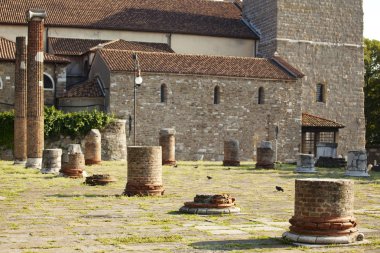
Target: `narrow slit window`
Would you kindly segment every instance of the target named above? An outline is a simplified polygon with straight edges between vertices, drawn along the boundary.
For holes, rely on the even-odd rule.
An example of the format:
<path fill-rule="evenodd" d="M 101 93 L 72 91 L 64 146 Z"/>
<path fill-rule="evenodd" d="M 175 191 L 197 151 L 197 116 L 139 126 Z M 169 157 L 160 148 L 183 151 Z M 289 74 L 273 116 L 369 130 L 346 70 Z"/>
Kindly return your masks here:
<path fill-rule="evenodd" d="M 316 86 L 316 102 L 325 102 L 325 85 L 320 83 L 319 82 Z"/>
<path fill-rule="evenodd" d="M 220 104 L 220 88 L 219 86 L 215 86 L 214 91 L 214 104 Z"/>
<path fill-rule="evenodd" d="M 0 79 L 0 89 L 3 89 L 3 82 L 1 76 Z"/>
<path fill-rule="evenodd" d="M 258 104 L 264 104 L 264 88 L 262 87 L 260 87 L 258 91 Z"/>
<path fill-rule="evenodd" d="M 166 103 L 167 101 L 167 86 L 166 84 L 162 84 L 161 87 L 160 95 L 160 99 L 161 103 Z"/>

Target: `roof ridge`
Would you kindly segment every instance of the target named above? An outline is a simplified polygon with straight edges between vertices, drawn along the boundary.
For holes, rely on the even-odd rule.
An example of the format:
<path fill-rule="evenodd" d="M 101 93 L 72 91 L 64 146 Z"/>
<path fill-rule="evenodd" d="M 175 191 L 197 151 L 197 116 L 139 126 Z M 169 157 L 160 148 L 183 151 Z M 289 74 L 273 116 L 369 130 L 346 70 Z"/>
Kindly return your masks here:
<path fill-rule="evenodd" d="M 112 51 L 131 52 L 139 52 L 145 54 L 149 54 L 153 55 L 156 54 L 169 55 L 174 56 L 172 55 L 186 56 L 190 56 L 206 58 L 216 58 L 233 59 L 248 60 L 246 59 L 261 61 L 270 61 L 270 58 L 252 57 L 232 56 L 212 55 L 192 54 L 184 54 L 173 52 L 175 53 L 159 52 L 144 51 L 132 50 L 125 50 L 115 49 L 103 48 L 99 51 Z"/>

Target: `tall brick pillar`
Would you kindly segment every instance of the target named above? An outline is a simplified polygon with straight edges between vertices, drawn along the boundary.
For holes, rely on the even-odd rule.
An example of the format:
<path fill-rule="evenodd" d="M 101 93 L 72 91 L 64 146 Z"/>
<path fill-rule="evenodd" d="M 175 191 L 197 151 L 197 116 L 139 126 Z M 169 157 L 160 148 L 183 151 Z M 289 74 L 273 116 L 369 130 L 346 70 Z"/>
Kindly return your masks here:
<path fill-rule="evenodd" d="M 28 119 L 27 124 L 27 160 L 26 167 L 31 168 L 41 168 L 42 157 L 44 145 L 44 97 L 43 82 L 44 54 L 43 49 L 44 18 L 46 17 L 46 12 L 43 10 L 30 10 L 26 12 L 28 24 L 28 35 L 27 58 L 27 75 L 28 83 L 27 88 L 28 92 L 27 105 L 27 115 Z"/>
<path fill-rule="evenodd" d="M 16 52 L 15 75 L 15 95 L 14 99 L 15 107 L 14 134 L 14 164 L 25 164 L 27 159 L 27 71 L 26 66 L 27 62 L 26 41 L 26 37 L 16 37 Z"/>
<path fill-rule="evenodd" d="M 283 237 L 289 240 L 300 243 L 321 244 L 346 244 L 363 240 L 364 235 L 358 232 L 356 220 L 354 216 L 354 182 L 350 180 L 332 179 L 312 179 L 297 179 L 295 182 L 295 202 L 294 215 L 289 221 L 291 225 L 290 232 L 283 233 Z"/>

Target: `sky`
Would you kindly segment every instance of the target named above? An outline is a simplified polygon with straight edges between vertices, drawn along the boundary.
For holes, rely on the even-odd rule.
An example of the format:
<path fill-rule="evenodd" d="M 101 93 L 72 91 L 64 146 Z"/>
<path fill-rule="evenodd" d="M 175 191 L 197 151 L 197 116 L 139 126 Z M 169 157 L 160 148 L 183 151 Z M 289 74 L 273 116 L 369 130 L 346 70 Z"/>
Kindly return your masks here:
<path fill-rule="evenodd" d="M 379 40 L 380 42 L 380 0 L 364 0 L 364 37 L 366 38 Z"/>

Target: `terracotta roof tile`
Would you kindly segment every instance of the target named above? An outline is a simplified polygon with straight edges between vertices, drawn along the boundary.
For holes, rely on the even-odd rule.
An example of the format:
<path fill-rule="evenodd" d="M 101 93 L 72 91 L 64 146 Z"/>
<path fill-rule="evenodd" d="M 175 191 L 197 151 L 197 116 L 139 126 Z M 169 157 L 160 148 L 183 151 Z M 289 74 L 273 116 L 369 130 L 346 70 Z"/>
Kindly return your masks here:
<path fill-rule="evenodd" d="M 106 40 L 97 40 L 83 39 L 79 39 L 61 38 L 49 37 L 48 42 L 49 40 L 49 52 L 52 52 L 57 55 L 81 55 L 86 52 L 90 50 L 89 49 L 102 43 L 109 42 Z"/>
<path fill-rule="evenodd" d="M 107 42 L 103 49 L 129 50 L 134 51 L 158 52 L 174 53 L 174 52 L 170 47 L 168 44 L 162 43 L 154 43 L 140 42 L 136 42 L 121 40 L 115 40 L 117 41 L 112 41 L 108 43 Z"/>
<path fill-rule="evenodd" d="M 15 43 L 4 38 L 0 37 L 0 60 L 14 61 L 15 59 Z"/>
<path fill-rule="evenodd" d="M 81 55 L 91 50 L 95 49 L 98 45 L 103 45 L 104 48 L 109 49 L 127 50 L 140 51 L 165 52 L 174 52 L 169 46 L 168 44 L 162 43 L 133 42 L 132 41 L 118 40 L 111 41 L 109 40 L 101 40 L 81 39 L 65 38 L 61 38 L 49 37 L 49 48 L 54 54 L 59 55 L 70 55 L 72 56 L 77 55 Z"/>
<path fill-rule="evenodd" d="M 74 85 L 67 90 L 64 96 L 65 97 L 104 97 L 104 95 L 98 78 L 95 78 L 91 80 L 86 80 L 85 82 L 79 83 Z"/>
<path fill-rule="evenodd" d="M 344 125 L 331 120 L 326 119 L 316 116 L 306 113 L 302 113 L 302 126 L 305 127 L 318 127 L 337 128 L 342 128 L 346 127 Z"/>
<path fill-rule="evenodd" d="M 205 55 L 187 55 L 171 53 L 143 52 L 138 52 L 138 56 L 142 72 L 165 73 L 190 74 L 228 76 L 256 78 L 288 80 L 297 80 L 292 76 L 269 59 L 260 58 L 244 57 L 207 56 Z M 128 71 L 132 72 L 134 68 L 132 57 L 133 51 L 124 51 L 103 49 L 99 51 L 100 56 L 103 58 L 111 71 Z"/>
<path fill-rule="evenodd" d="M 85 1 L 72 0 L 1 0 L 0 23 L 15 24 L 25 24 L 25 12 L 32 7 L 47 10 L 46 26 L 80 27 L 98 29 L 105 29 L 139 31 L 191 34 L 244 38 L 252 38 L 257 39 L 257 37 L 241 20 L 241 11 L 234 3 L 202 0 L 116 0 L 109 1 L 97 0 Z"/>
<path fill-rule="evenodd" d="M 15 61 L 16 44 L 13 42 L 4 38 L 0 38 L 0 60 L 13 61 Z M 63 57 L 57 56 L 51 54 L 45 53 L 44 61 L 46 62 L 59 63 L 63 63 L 65 64 L 70 63 L 70 59 L 69 61 L 68 59 Z"/>
<path fill-rule="evenodd" d="M 293 66 L 291 65 L 286 61 L 282 58 L 278 56 L 274 56 L 272 59 L 278 64 L 283 67 L 288 71 L 295 76 L 299 78 L 301 78 L 305 76 L 302 72 Z"/>

